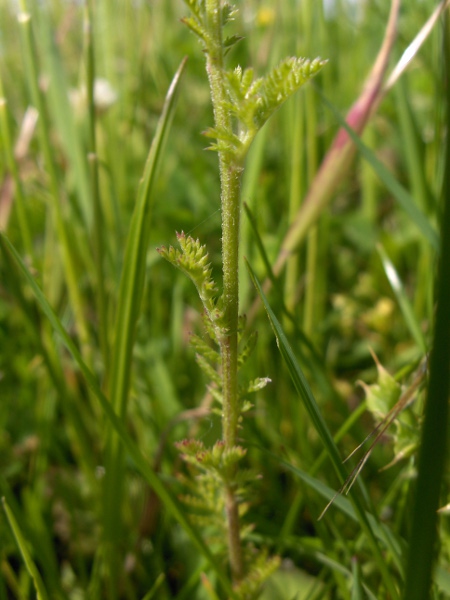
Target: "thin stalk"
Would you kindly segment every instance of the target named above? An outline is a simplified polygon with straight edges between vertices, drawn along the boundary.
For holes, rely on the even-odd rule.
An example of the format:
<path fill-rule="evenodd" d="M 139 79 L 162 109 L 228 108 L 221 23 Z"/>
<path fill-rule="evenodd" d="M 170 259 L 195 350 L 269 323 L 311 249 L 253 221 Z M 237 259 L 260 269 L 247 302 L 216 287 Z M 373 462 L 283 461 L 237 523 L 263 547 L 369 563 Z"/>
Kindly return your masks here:
<path fill-rule="evenodd" d="M 104 222 L 100 199 L 98 161 L 96 134 L 96 119 L 94 99 L 95 65 L 92 30 L 93 26 L 91 2 L 87 1 L 85 7 L 84 26 L 86 61 L 86 84 L 88 102 L 89 128 L 89 152 L 88 157 L 89 161 L 94 220 L 93 247 L 96 272 L 96 286 L 99 338 L 104 364 L 108 363 L 108 355 L 107 350 L 108 346 L 106 320 L 107 310 L 104 270 Z"/>
<path fill-rule="evenodd" d="M 323 278 L 323 270 L 321 275 L 319 267 L 320 263 L 320 249 L 319 230 L 320 224 L 315 224 L 308 235 L 307 242 L 306 277 L 306 281 L 303 322 L 303 328 L 305 333 L 310 339 L 314 341 L 314 334 L 317 329 L 315 325 L 320 320 L 322 294 L 323 290 L 320 290 L 320 278 Z M 307 145 L 307 182 L 306 186 L 308 190 L 317 172 L 319 160 L 318 156 L 317 133 L 318 128 L 317 123 L 317 107 L 312 88 L 305 89 L 305 110 Z M 322 269 L 325 267 L 321 265 Z"/>
<path fill-rule="evenodd" d="M 299 209 L 305 189 L 305 185 L 304 174 L 302 166 L 304 163 L 304 132 L 305 126 L 303 114 L 304 97 L 296 103 L 290 107 L 292 112 L 288 122 L 289 129 L 293 132 L 292 137 L 288 139 L 292 149 L 291 153 L 289 205 L 289 221 L 291 223 Z M 297 255 L 289 260 L 286 267 L 286 282 L 285 286 L 286 306 L 291 313 L 295 315 L 296 300 L 299 278 L 299 259 Z M 287 321 L 286 326 L 291 327 Z"/>
<path fill-rule="evenodd" d="M 19 228 L 24 248 L 28 255 L 34 259 L 31 230 L 30 225 L 25 207 L 25 197 L 20 177 L 19 166 L 15 159 L 11 133 L 10 128 L 7 111 L 7 101 L 4 95 L 2 81 L 0 77 L 0 129 L 2 136 L 7 165 L 13 179 L 15 187 L 15 204 Z"/>
<path fill-rule="evenodd" d="M 31 23 L 31 16 L 27 11 L 25 0 L 21 1 L 22 12 L 19 17 L 21 27 L 29 77 L 29 82 L 33 100 L 39 113 L 39 125 L 40 143 L 44 157 L 44 161 L 49 174 L 52 203 L 52 214 L 60 245 L 69 297 L 75 317 L 75 322 L 85 357 L 89 356 L 90 339 L 89 330 L 84 312 L 84 304 L 79 286 L 79 278 L 75 264 L 75 260 L 71 248 L 70 236 L 64 218 L 60 200 L 61 196 L 61 191 L 50 138 L 50 126 L 42 93 L 39 88 L 38 75 L 37 55 Z"/>
<path fill-rule="evenodd" d="M 226 330 L 219 340 L 222 360 L 222 383 L 223 405 L 222 433 L 224 442 L 227 448 L 232 448 L 236 443 L 239 412 L 237 375 L 238 343 L 237 335 L 239 302 L 239 262 L 240 182 L 242 167 L 230 158 L 229 154 L 219 151 L 219 162 L 221 186 L 222 226 L 223 302 Z M 206 27 L 210 37 L 207 55 L 207 71 L 209 79 L 216 127 L 232 132 L 232 123 L 230 114 L 226 105 L 227 99 L 224 86 L 224 63 L 222 37 L 221 8 L 219 0 L 206 0 Z M 225 491 L 225 498 L 228 528 L 228 536 L 229 558 L 233 581 L 237 583 L 242 579 L 244 572 L 239 522 L 238 506 L 233 488 L 230 484 Z"/>

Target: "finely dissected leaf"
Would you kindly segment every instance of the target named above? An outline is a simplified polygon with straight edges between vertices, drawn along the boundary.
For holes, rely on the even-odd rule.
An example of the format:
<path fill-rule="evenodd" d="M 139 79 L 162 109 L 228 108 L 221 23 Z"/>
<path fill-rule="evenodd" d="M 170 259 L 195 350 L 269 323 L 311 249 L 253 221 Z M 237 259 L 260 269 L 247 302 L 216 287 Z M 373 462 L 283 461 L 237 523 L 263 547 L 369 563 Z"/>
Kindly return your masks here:
<path fill-rule="evenodd" d="M 246 390 L 246 393 L 253 393 L 262 389 L 266 387 L 272 381 L 270 378 L 266 377 L 264 378 L 257 378 L 250 382 Z"/>
<path fill-rule="evenodd" d="M 196 360 L 208 380 L 215 383 L 220 389 L 222 382 L 221 378 L 217 370 L 217 368 L 212 366 L 204 355 L 200 354 L 196 354 Z"/>
<path fill-rule="evenodd" d="M 272 114 L 294 93 L 305 83 L 321 70 L 327 61 L 318 58 L 313 60 L 291 57 L 284 60 L 265 77 L 254 79 L 254 70 L 250 68 L 244 70 L 239 66 L 233 70 L 226 72 L 227 92 L 230 101 L 224 106 L 236 120 L 236 129 L 239 133 L 235 135 L 216 127 L 208 131 L 207 136 L 213 136 L 217 139 L 217 143 L 212 145 L 211 149 L 230 153 L 236 157 L 237 163 L 243 160 L 256 134 Z"/>
<path fill-rule="evenodd" d="M 185 3 L 196 17 L 199 21 L 202 21 L 204 16 L 205 4 L 204 0 L 184 0 Z"/>
<path fill-rule="evenodd" d="M 246 450 L 238 445 L 228 449 L 222 440 L 217 441 L 212 447 L 206 447 L 201 440 L 193 439 L 185 439 L 175 444 L 180 453 L 181 457 L 186 461 L 202 470 L 209 471 L 216 473 L 223 469 L 227 469 L 241 460 L 246 454 Z"/>
<path fill-rule="evenodd" d="M 185 235 L 182 231 L 177 237 L 181 247 L 181 251 L 171 247 L 167 248 L 163 246 L 157 249 L 160 255 L 178 268 L 190 278 L 196 287 L 200 298 L 211 322 L 216 325 L 220 324 L 221 316 L 221 312 L 218 307 L 217 296 L 218 291 L 215 283 L 212 277 L 212 269 L 209 261 L 209 257 L 205 245 L 201 245 L 200 241 Z"/>
<path fill-rule="evenodd" d="M 279 568 L 281 560 L 280 557 L 276 556 L 269 557 L 266 550 L 259 552 L 253 559 L 249 571 L 243 581 L 238 585 L 236 590 L 242 599 L 258 597 L 258 593 L 261 589 L 262 584 Z"/>
<path fill-rule="evenodd" d="M 236 6 L 227 2 L 224 2 L 221 9 L 222 13 L 221 18 L 222 26 L 224 26 L 234 19 L 234 18 L 237 13 L 237 11 Z"/>
<path fill-rule="evenodd" d="M 193 348 L 203 357 L 216 366 L 220 365 L 220 354 L 198 336 L 194 334 L 191 334 L 190 339 L 190 343 Z"/>
<path fill-rule="evenodd" d="M 218 127 L 214 128 L 210 127 L 204 133 L 205 137 L 213 138 L 217 140 L 217 143 L 211 144 L 208 148 L 208 150 L 213 150 L 220 151 L 224 148 L 224 151 L 235 153 L 239 152 L 243 148 L 243 144 L 240 138 L 235 134 L 226 130 L 222 129 Z"/>
<path fill-rule="evenodd" d="M 260 128 L 274 112 L 295 92 L 321 70 L 328 61 L 318 58 L 311 60 L 304 58 L 289 57 L 285 59 L 263 78 L 262 90 L 260 93 L 261 101 L 255 113 L 255 120 Z"/>
<path fill-rule="evenodd" d="M 240 367 L 246 363 L 248 359 L 251 355 L 255 348 L 258 339 L 258 335 L 257 331 L 253 331 L 250 335 L 244 347 L 240 352 L 238 358 L 238 367 Z"/>
<path fill-rule="evenodd" d="M 180 20 L 188 27 L 200 38 L 206 42 L 208 38 L 207 34 L 205 30 L 202 25 L 198 21 L 198 20 L 192 17 L 185 17 Z"/>
<path fill-rule="evenodd" d="M 226 38 L 223 43 L 225 48 L 229 49 L 244 38 L 242 36 L 234 35 L 233 35 Z"/>

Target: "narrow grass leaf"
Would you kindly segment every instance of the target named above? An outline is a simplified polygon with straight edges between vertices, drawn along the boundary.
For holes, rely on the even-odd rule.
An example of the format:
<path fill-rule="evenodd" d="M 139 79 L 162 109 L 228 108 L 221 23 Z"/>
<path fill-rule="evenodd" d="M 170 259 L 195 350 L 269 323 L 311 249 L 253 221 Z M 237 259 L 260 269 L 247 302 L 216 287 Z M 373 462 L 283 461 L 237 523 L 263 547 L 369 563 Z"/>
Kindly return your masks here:
<path fill-rule="evenodd" d="M 49 600 L 49 596 L 48 596 L 39 572 L 28 548 L 27 542 L 15 517 L 3 496 L 2 500 L 3 506 L 8 522 L 21 554 L 27 569 L 33 581 L 38 600 Z"/>
<path fill-rule="evenodd" d="M 282 243 L 280 251 L 273 269 L 276 275 L 280 273 L 287 259 L 299 246 L 335 193 L 337 187 L 348 172 L 355 155 L 355 148 L 345 130 L 340 129 L 335 138 L 309 188 L 308 192 L 287 233 Z M 347 114 L 347 120 L 358 132 L 362 133 L 369 119 L 377 108 L 381 98 L 381 93 L 384 74 L 388 66 L 389 57 L 393 47 L 397 31 L 397 22 L 400 5 L 400 0 L 392 0 L 391 5 L 389 19 L 385 29 L 383 41 L 377 56 L 361 93 L 355 101 Z"/>
<path fill-rule="evenodd" d="M 357 557 L 353 557 L 352 562 L 353 583 L 352 588 L 351 600 L 364 600 L 364 593 L 362 588 L 361 575 L 361 571 L 360 564 Z"/>
<path fill-rule="evenodd" d="M 393 87 L 397 81 L 417 54 L 430 35 L 444 10 L 450 5 L 450 0 L 442 0 L 440 2 L 413 40 L 404 51 L 400 59 L 391 73 L 383 89 L 386 91 Z"/>
<path fill-rule="evenodd" d="M 277 344 L 281 354 L 287 365 L 289 373 L 293 381 L 295 387 L 301 398 L 324 445 L 340 479 L 346 480 L 346 473 L 340 456 L 331 434 L 324 420 L 315 400 L 309 385 L 296 359 L 284 333 L 275 315 L 270 307 L 259 283 L 253 271 L 248 262 L 246 262 L 252 280 L 263 302 L 277 340 Z"/>
<path fill-rule="evenodd" d="M 366 513 L 367 518 L 378 540 L 384 544 L 391 552 L 393 558 L 400 572 L 403 568 L 405 542 L 394 534 L 388 526 L 378 521 L 372 514 Z M 297 467 L 279 458 L 278 456 L 264 448 L 259 449 L 267 454 L 285 468 L 304 481 L 310 488 L 314 490 L 327 501 L 331 500 L 335 495 L 335 491 L 324 483 Z M 335 507 L 354 521 L 358 522 L 359 518 L 351 502 L 344 496 L 338 494 L 333 503 Z"/>
<path fill-rule="evenodd" d="M 437 302 L 433 335 L 433 347 L 430 358 L 429 382 L 425 407 L 418 463 L 418 474 L 412 516 L 412 525 L 404 595 L 404 600 L 425 600 L 430 597 L 433 567 L 437 556 L 437 514 L 447 458 L 450 380 L 449 357 L 450 323 L 449 315 L 450 297 L 450 135 L 447 134 L 444 149 L 444 179 L 442 189 L 441 250 L 437 273 L 436 298 Z M 444 42 L 443 49 L 446 80 L 450 77 L 450 20 L 447 13 L 444 25 Z M 446 117 L 448 133 L 450 125 L 450 92 L 447 85 L 445 93 L 447 106 Z"/>
<path fill-rule="evenodd" d="M 15 193 L 14 204 L 17 214 L 18 222 L 24 248 L 30 257 L 34 257 L 34 252 L 32 244 L 31 228 L 28 215 L 25 209 L 26 204 L 24 192 L 20 175 L 19 161 L 15 161 L 14 150 L 10 125 L 10 115 L 8 109 L 7 101 L 4 96 L 2 79 L 0 76 L 0 129 L 2 140 L 2 146 L 5 154 L 6 162 L 15 186 Z M 0 211 L 0 229 L 6 231 L 8 222 L 3 211 Z M 6 179 L 3 184 L 6 188 Z"/>
<path fill-rule="evenodd" d="M 397 111 L 402 136 L 401 145 L 403 151 L 405 164 L 408 170 L 408 179 L 410 183 L 411 193 L 420 208 L 426 212 L 430 212 L 435 204 L 436 200 L 432 195 L 427 179 L 427 173 L 425 156 L 422 132 L 418 123 L 411 104 L 411 95 L 408 83 L 403 77 L 397 84 L 394 89 L 394 93 L 396 101 Z"/>
<path fill-rule="evenodd" d="M 186 62 L 184 58 L 174 77 L 166 97 L 164 106 L 146 163 L 142 180 L 139 187 L 137 202 L 133 214 L 126 246 L 123 272 L 121 278 L 117 311 L 112 366 L 110 384 L 113 404 L 118 414 L 124 415 L 128 393 L 132 353 L 136 324 L 139 314 L 145 279 L 145 263 L 150 227 L 151 193 L 156 177 L 159 164 L 175 107 L 178 88 Z"/>
<path fill-rule="evenodd" d="M 111 366 L 109 373 L 109 386 L 111 401 L 114 410 L 121 419 L 125 419 L 130 385 L 134 341 L 145 281 L 146 259 L 150 226 L 152 190 L 175 108 L 179 86 L 186 62 L 185 58 L 180 65 L 168 90 L 163 108 L 151 146 L 138 192 L 137 201 L 132 217 L 126 245 L 124 263 L 120 283 L 113 344 Z M 106 470 L 104 485 L 104 536 L 108 547 L 116 548 L 122 535 L 120 512 L 124 482 L 124 469 L 123 450 L 114 431 L 110 429 L 107 433 Z M 117 565 L 110 563 L 109 568 L 110 576 L 114 579 L 117 573 Z M 115 561 L 115 552 L 107 553 Z M 116 584 L 113 580 L 110 587 L 115 588 Z"/>
<path fill-rule="evenodd" d="M 142 600 L 152 600 L 157 596 L 155 596 L 158 592 L 165 580 L 165 575 L 164 573 L 160 573 L 160 574 L 156 579 L 154 584 L 150 590 L 146 593 Z"/>
<path fill-rule="evenodd" d="M 392 289 L 396 297 L 405 321 L 413 338 L 424 356 L 427 351 L 427 346 L 419 324 L 416 318 L 412 307 L 407 296 L 401 280 L 393 264 L 390 260 L 385 250 L 381 244 L 377 244 L 377 250 L 381 259 L 385 273 L 388 279 Z"/>
<path fill-rule="evenodd" d="M 324 420 L 307 381 L 298 363 L 278 320 L 269 305 L 261 286 L 248 262 L 246 263 L 250 276 L 265 307 L 271 325 L 276 337 L 278 347 L 287 367 L 295 387 L 323 443 L 341 482 L 346 480 L 346 472 L 331 434 Z M 398 598 L 398 592 L 393 582 L 392 575 L 388 569 L 369 521 L 357 495 L 350 489 L 350 496 L 358 516 L 358 520 L 370 543 L 376 562 L 386 584 L 393 598 Z"/>
<path fill-rule="evenodd" d="M 216 560 L 196 530 L 191 525 L 175 498 L 170 494 L 141 452 L 129 435 L 123 422 L 116 414 L 112 408 L 110 403 L 102 391 L 96 378 L 84 362 L 79 350 L 63 326 L 16 250 L 5 236 L 0 233 L 0 246 L 3 252 L 7 252 L 14 260 L 25 279 L 30 286 L 41 309 L 49 320 L 53 328 L 59 335 L 83 375 L 86 382 L 93 394 L 99 402 L 111 426 L 121 441 L 140 472 L 159 497 L 166 508 L 183 527 L 187 534 L 215 571 L 225 590 L 234 598 L 229 581 L 222 571 Z"/>
<path fill-rule="evenodd" d="M 256 220 L 250 208 L 246 202 L 244 202 L 243 205 L 249 223 L 253 231 L 255 238 L 256 244 L 265 267 L 266 271 L 266 275 L 273 285 L 277 282 L 274 274 L 266 251 L 257 226 Z M 281 296 L 281 292 L 279 295 Z"/>
<path fill-rule="evenodd" d="M 101 202 L 99 175 L 99 157 L 97 151 L 97 138 L 96 134 L 97 124 L 97 114 L 94 99 L 95 77 L 96 71 L 92 15 L 92 8 L 89 2 L 85 2 L 83 26 L 84 32 L 84 55 L 88 121 L 89 127 L 88 158 L 92 204 L 93 220 L 92 235 L 91 235 L 96 276 L 95 288 L 96 292 L 98 323 L 98 336 L 104 364 L 107 364 L 109 349 L 108 345 L 107 310 L 108 306 L 107 299 L 105 271 L 106 239 L 106 221 L 104 217 Z"/>
<path fill-rule="evenodd" d="M 49 177 L 48 185 L 51 201 L 51 213 L 60 246 L 62 263 L 71 306 L 75 317 L 75 325 L 80 338 L 85 356 L 90 353 L 90 334 L 85 312 L 85 303 L 79 284 L 79 257 L 75 255 L 71 229 L 64 217 L 61 200 L 62 194 L 60 181 L 61 175 L 55 156 L 51 135 L 52 129 L 48 114 L 46 102 L 39 83 L 40 81 L 39 74 L 41 70 L 39 62 L 31 16 L 26 10 L 26 1 L 22 0 L 23 10 L 18 17 L 23 44 L 28 86 L 29 84 L 32 100 L 39 113 L 38 128 L 40 148 L 43 154 L 45 167 Z"/>
<path fill-rule="evenodd" d="M 337 108 L 319 91 L 323 102 L 333 114 L 341 127 L 345 129 L 348 134 L 365 160 L 369 163 L 380 179 L 386 187 L 393 195 L 400 205 L 417 227 L 421 233 L 435 251 L 439 251 L 439 240 L 437 232 L 431 225 L 425 214 L 419 209 L 411 195 L 396 179 L 384 165 L 375 155 L 373 151 L 364 143 L 356 132 L 351 128 L 340 114 Z"/>
<path fill-rule="evenodd" d="M 58 134 L 65 152 L 68 158 L 68 164 L 73 173 L 72 179 L 74 184 L 79 208 L 83 216 L 85 227 L 89 230 L 92 224 L 92 204 L 85 150 L 81 133 L 82 129 L 75 122 L 74 110 L 70 103 L 69 86 L 66 73 L 61 58 L 54 40 L 54 30 L 49 15 L 39 20 L 39 43 L 42 50 L 43 61 L 50 80 L 48 95 L 50 113 L 57 127 Z"/>

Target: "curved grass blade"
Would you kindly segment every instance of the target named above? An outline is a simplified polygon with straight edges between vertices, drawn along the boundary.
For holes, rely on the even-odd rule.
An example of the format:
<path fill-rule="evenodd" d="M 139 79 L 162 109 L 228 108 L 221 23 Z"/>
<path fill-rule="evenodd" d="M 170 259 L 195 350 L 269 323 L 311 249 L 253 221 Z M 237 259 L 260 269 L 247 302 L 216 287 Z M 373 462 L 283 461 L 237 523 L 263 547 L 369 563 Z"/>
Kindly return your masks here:
<path fill-rule="evenodd" d="M 174 111 L 179 83 L 186 64 L 185 58 L 177 70 L 167 94 L 164 106 L 145 166 L 143 177 L 140 183 L 136 205 L 133 213 L 126 246 L 123 270 L 120 283 L 119 298 L 116 317 L 115 338 L 110 382 L 111 398 L 116 412 L 122 416 L 125 412 L 128 393 L 132 351 L 136 324 L 139 314 L 145 279 L 145 262 L 150 229 L 151 195 L 161 157 Z"/>
<path fill-rule="evenodd" d="M 251 278 L 266 310 L 271 325 L 277 340 L 277 344 L 281 354 L 286 363 L 290 375 L 294 385 L 323 443 L 336 472 L 342 482 L 346 479 L 347 475 L 342 463 L 337 447 L 318 407 L 309 385 L 298 363 L 278 320 L 269 305 L 261 286 L 248 262 L 246 262 L 247 267 Z M 359 524 L 366 535 L 373 552 L 374 558 L 392 598 L 397 599 L 399 595 L 392 579 L 392 575 L 388 569 L 370 523 L 359 499 L 356 494 L 351 494 L 351 499 L 358 517 Z"/>
<path fill-rule="evenodd" d="M 156 579 L 154 584 L 150 590 L 146 593 L 142 600 L 152 600 L 156 597 L 155 595 L 160 589 L 165 580 L 165 574 L 161 573 Z"/>
<path fill-rule="evenodd" d="M 433 30 L 441 15 L 450 5 L 450 0 L 442 0 L 440 2 L 413 40 L 404 51 L 400 59 L 391 73 L 384 87 L 385 92 L 392 88 L 397 81 L 417 54 Z"/>
<path fill-rule="evenodd" d="M 33 103 L 39 112 L 38 128 L 39 144 L 43 154 L 45 167 L 48 173 L 49 183 L 51 215 L 61 250 L 61 262 L 64 268 L 64 276 L 67 287 L 70 304 L 74 314 L 76 327 L 82 346 L 84 358 L 90 357 L 90 350 L 91 336 L 85 312 L 85 301 L 82 296 L 79 284 L 79 273 L 78 258 L 74 250 L 71 236 L 72 232 L 63 214 L 61 199 L 62 195 L 60 176 L 51 137 L 52 128 L 48 115 L 46 100 L 39 84 L 40 65 L 38 59 L 39 54 L 36 47 L 34 29 L 31 14 L 27 11 L 25 0 L 22 3 L 22 11 L 18 17 L 23 43 L 26 73 Z"/>
<path fill-rule="evenodd" d="M 275 315 L 270 307 L 259 283 L 253 271 L 248 262 L 246 262 L 251 278 L 263 302 L 269 318 L 270 323 L 277 339 L 277 344 L 281 354 L 287 365 L 290 375 L 297 390 L 332 461 L 338 476 L 342 479 L 346 478 L 345 470 L 343 469 L 340 455 L 329 430 L 318 407 L 308 383 L 296 359 L 284 333 Z"/>
<path fill-rule="evenodd" d="M 323 102 L 333 114 L 341 127 L 346 131 L 363 157 L 371 166 L 386 187 L 393 195 L 400 205 L 435 251 L 439 251 L 439 238 L 437 233 L 431 225 L 424 213 L 420 210 L 407 190 L 403 187 L 383 164 L 375 155 L 373 151 L 364 143 L 356 132 L 352 129 L 341 115 L 335 106 L 319 91 Z"/>
<path fill-rule="evenodd" d="M 81 214 L 85 227 L 90 231 L 92 224 L 92 205 L 91 190 L 89 185 L 88 170 L 86 159 L 86 150 L 83 144 L 82 128 L 77 124 L 73 107 L 70 102 L 70 88 L 66 71 L 57 45 L 54 38 L 54 26 L 51 22 L 51 18 L 38 18 L 38 28 L 37 32 L 45 71 L 48 75 L 50 82 L 48 93 L 48 100 L 49 111 L 56 126 L 61 143 L 68 158 L 68 163 L 73 171 L 73 183 L 76 193 L 78 208 Z"/>
<path fill-rule="evenodd" d="M 137 201 L 132 217 L 125 251 L 124 264 L 120 281 L 119 294 L 115 323 L 114 339 L 108 385 L 112 405 L 115 412 L 121 419 L 125 418 L 129 393 L 133 350 L 137 322 L 139 315 L 145 280 L 146 257 L 151 223 L 151 209 L 152 191 L 174 111 L 180 82 L 187 61 L 186 57 L 180 65 L 168 90 L 163 108 L 151 146 L 138 192 Z M 122 535 L 120 513 L 124 476 L 124 463 L 123 450 L 113 429 L 108 430 L 104 491 L 105 497 L 104 529 L 105 541 L 112 550 L 109 554 L 111 558 L 115 553 L 114 548 Z M 112 579 L 117 571 L 117 567 L 110 563 L 109 569 Z M 111 589 L 116 587 L 113 582 Z"/>
<path fill-rule="evenodd" d="M 376 537 L 389 549 L 396 564 L 401 573 L 404 566 L 404 561 L 402 548 L 405 544 L 403 540 L 395 536 L 388 526 L 380 522 L 370 513 L 366 513 L 367 518 L 371 526 Z M 256 445 L 260 451 L 266 454 L 303 481 L 312 489 L 328 501 L 336 495 L 333 489 L 314 477 L 297 467 L 287 462 L 265 448 Z M 353 520 L 357 522 L 359 518 L 357 513 L 349 500 L 343 496 L 339 495 L 335 499 L 335 504 L 336 508 Z"/>
<path fill-rule="evenodd" d="M 2 501 L 3 507 L 11 530 L 18 546 L 22 557 L 28 571 L 34 583 L 37 597 L 38 600 L 49 600 L 49 596 L 48 596 L 38 569 L 32 558 L 27 545 L 27 542 L 13 513 L 7 503 L 5 498 L 3 496 Z"/>
<path fill-rule="evenodd" d="M 85 363 L 77 346 L 68 334 L 21 258 L 12 244 L 4 235 L 0 233 L 0 246 L 3 252 L 7 252 L 14 261 L 30 287 L 41 309 L 48 319 L 54 329 L 59 335 L 63 343 L 72 356 L 94 396 L 99 402 L 106 417 L 114 431 L 135 464 L 137 469 L 159 497 L 164 506 L 181 525 L 187 534 L 214 570 L 227 593 L 234 598 L 230 583 L 209 549 L 185 516 L 177 501 L 165 487 L 156 473 L 151 467 L 150 463 L 142 454 L 138 447 L 129 435 L 123 422 L 115 413 L 109 401 L 102 391 L 95 376 Z"/>
<path fill-rule="evenodd" d="M 425 340 L 419 324 L 416 318 L 402 283 L 393 264 L 392 263 L 382 245 L 378 243 L 377 250 L 382 262 L 384 270 L 393 291 L 396 297 L 405 321 L 413 338 L 423 354 L 426 354 L 427 348 Z"/>

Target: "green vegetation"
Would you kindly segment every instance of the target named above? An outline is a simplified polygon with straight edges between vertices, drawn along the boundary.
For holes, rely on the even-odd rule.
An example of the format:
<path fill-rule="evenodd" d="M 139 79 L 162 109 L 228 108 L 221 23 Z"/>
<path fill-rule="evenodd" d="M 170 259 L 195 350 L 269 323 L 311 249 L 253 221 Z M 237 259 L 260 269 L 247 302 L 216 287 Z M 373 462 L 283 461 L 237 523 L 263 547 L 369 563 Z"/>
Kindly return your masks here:
<path fill-rule="evenodd" d="M 444 4 L 379 2 L 346 3 L 246 1 L 232 7 L 218 0 L 39 2 L 0 5 L 0 374 L 1 380 L 0 433 L 0 599 L 197 599 L 276 600 L 449 598 L 450 551 L 447 449 L 450 327 L 450 172 L 449 127 L 450 31 Z"/>

